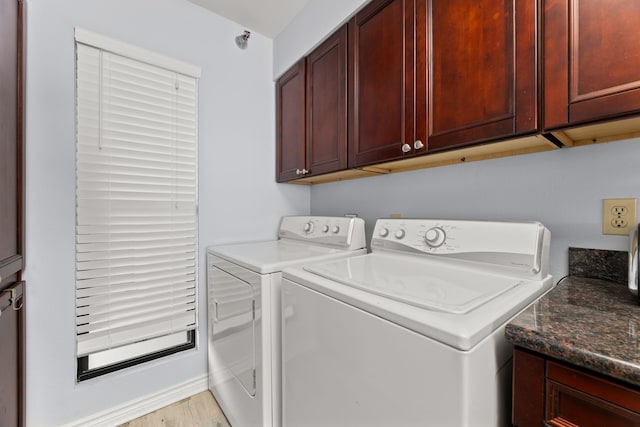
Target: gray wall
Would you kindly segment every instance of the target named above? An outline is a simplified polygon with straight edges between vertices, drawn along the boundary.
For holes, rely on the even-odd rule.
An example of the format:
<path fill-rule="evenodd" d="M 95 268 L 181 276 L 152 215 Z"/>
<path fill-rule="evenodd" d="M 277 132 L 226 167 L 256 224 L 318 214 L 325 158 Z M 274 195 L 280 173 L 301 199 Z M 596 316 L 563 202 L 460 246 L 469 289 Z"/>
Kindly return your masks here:
<path fill-rule="evenodd" d="M 628 238 L 624 236 L 603 236 L 601 230 L 602 198 L 640 198 L 640 139 L 630 140 L 470 163 L 313 186 L 311 192 L 311 214 L 339 215 L 345 213 L 356 213 L 366 220 L 369 235 L 376 219 L 398 213 L 406 217 L 523 221 L 541 221 L 551 230 L 551 270 L 556 280 L 566 274 L 568 246 L 609 249 L 627 250 Z"/>

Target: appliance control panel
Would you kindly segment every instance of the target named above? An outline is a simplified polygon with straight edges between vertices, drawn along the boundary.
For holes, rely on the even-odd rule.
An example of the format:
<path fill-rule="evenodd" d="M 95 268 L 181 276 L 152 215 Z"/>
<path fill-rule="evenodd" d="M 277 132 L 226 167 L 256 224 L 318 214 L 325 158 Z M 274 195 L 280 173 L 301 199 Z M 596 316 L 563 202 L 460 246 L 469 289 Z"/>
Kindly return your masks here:
<path fill-rule="evenodd" d="M 286 216 L 282 218 L 278 235 L 282 239 L 289 239 L 302 241 L 306 243 L 314 243 L 352 249 L 366 248 L 365 229 L 364 219 L 352 217 L 305 216 Z"/>
<path fill-rule="evenodd" d="M 426 219 L 377 219 L 371 241 L 372 252 L 383 251 L 403 252 L 420 255 L 462 259 L 521 269 L 536 274 L 548 266 L 548 262 L 549 240 L 549 232 L 540 222 L 502 222 Z"/>

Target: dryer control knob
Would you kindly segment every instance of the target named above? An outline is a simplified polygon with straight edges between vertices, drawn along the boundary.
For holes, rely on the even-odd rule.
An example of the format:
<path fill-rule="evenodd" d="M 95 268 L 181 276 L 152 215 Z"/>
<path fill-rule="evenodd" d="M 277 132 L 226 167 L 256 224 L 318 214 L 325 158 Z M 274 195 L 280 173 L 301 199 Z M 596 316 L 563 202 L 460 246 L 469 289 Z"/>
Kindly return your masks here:
<path fill-rule="evenodd" d="M 329 227 L 328 225 L 324 225 L 322 229 L 323 232 L 326 233 L 329 231 Z"/>
<path fill-rule="evenodd" d="M 402 239 L 404 238 L 406 233 L 405 230 L 401 229 L 400 229 L 396 231 L 394 235 L 397 239 Z"/>
<path fill-rule="evenodd" d="M 303 228 L 304 232 L 309 233 L 311 233 L 313 230 L 313 223 L 311 222 L 307 222 L 304 226 Z"/>
<path fill-rule="evenodd" d="M 386 228 L 381 228 L 379 232 L 379 236 L 385 238 L 383 237 L 387 237 L 389 234 L 389 230 Z"/>
<path fill-rule="evenodd" d="M 446 238 L 446 234 L 444 230 L 440 227 L 432 227 L 426 231 L 424 239 L 426 244 L 430 247 L 434 248 L 441 246 L 445 242 Z"/>
<path fill-rule="evenodd" d="M 332 233 L 336 234 L 339 233 L 340 229 L 340 227 L 336 225 L 332 229 Z"/>

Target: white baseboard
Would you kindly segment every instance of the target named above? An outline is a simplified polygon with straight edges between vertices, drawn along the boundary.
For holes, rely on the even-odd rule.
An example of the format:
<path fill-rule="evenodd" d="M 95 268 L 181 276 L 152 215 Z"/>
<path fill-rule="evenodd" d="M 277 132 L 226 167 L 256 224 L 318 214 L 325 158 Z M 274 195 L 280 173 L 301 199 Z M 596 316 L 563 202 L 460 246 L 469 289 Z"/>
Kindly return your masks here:
<path fill-rule="evenodd" d="M 119 405 L 85 418 L 78 420 L 66 425 L 65 427 L 78 427 L 83 426 L 108 427 L 117 426 L 171 404 L 208 389 L 208 375 L 205 374 L 180 384 L 146 396 L 142 398 Z"/>

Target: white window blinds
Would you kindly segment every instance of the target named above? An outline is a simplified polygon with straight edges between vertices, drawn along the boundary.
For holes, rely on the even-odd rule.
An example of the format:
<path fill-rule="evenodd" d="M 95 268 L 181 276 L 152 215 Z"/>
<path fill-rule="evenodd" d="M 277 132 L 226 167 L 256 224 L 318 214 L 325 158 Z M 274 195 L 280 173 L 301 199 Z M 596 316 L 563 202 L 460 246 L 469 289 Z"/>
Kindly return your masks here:
<path fill-rule="evenodd" d="M 192 342 L 196 325 L 197 194 L 197 82 L 194 77 L 81 43 L 76 35 L 77 128 L 76 249 L 76 300 L 78 373 L 120 363 Z"/>

